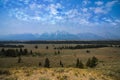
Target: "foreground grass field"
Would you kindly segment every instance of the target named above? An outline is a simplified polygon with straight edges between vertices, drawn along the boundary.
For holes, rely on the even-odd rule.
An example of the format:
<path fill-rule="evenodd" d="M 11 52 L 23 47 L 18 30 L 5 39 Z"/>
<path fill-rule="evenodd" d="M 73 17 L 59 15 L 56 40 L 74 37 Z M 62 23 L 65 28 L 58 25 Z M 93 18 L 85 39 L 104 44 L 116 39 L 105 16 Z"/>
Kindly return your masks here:
<path fill-rule="evenodd" d="M 85 69 L 69 68 L 48 68 L 50 69 L 46 68 L 34 68 L 36 67 L 32 68 L 34 67 L 30 68 L 31 67 L 27 68 L 26 67 L 22 68 L 12 68 L 8 70 L 3 70 L 7 72 L 5 73 L 3 73 L 5 74 L 0 76 L 0 80 L 120 80 L 115 77 L 110 75 L 109 73 L 109 76 L 107 72 L 106 74 L 107 69 L 106 71 L 97 69 Z"/>
<path fill-rule="evenodd" d="M 120 48 L 118 47 L 108 47 L 98 48 L 80 49 L 54 49 L 55 47 L 68 46 L 75 46 L 76 44 L 23 44 L 24 46 L 24 48 L 28 49 L 28 51 L 29 53 L 32 49 L 33 54 L 32 55 L 24 56 L 20 57 L 22 58 L 22 62 L 21 63 L 17 63 L 18 59 L 18 57 L 1 57 L 0 60 L 0 80 L 120 80 Z M 84 65 L 84 69 L 75 68 L 76 63 L 76 59 L 79 58 L 83 63 L 85 65 L 89 57 L 90 58 L 94 56 L 97 57 L 99 61 L 97 66 L 94 68 L 89 68 L 85 66 Z M 44 68 L 43 65 L 44 67 L 45 58 L 48 58 L 50 61 L 50 67 L 52 68 Z M 59 64 L 60 60 L 61 60 L 64 66 L 65 67 L 61 67 Z M 54 54 L 59 51 L 60 51 L 60 54 Z M 38 47 L 36 50 L 35 46 L 37 45 Z M 39 66 L 39 62 L 41 62 L 41 66 Z M 46 46 L 48 46 L 48 49 L 46 49 Z M 87 52 L 89 49 L 89 53 Z M 9 48 L 4 48 L 7 49 Z M 83 43 L 82 45 L 84 45 Z M 15 47 L 14 49 L 16 49 Z"/>

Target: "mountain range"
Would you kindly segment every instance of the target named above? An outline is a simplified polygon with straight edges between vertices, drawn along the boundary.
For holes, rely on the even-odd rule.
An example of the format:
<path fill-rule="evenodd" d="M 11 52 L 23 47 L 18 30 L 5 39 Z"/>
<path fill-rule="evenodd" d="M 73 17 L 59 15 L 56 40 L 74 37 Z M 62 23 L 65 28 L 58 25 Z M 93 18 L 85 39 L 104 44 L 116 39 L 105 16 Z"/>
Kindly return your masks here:
<path fill-rule="evenodd" d="M 120 36 L 112 34 L 108 35 L 110 34 L 104 35 L 99 35 L 91 33 L 83 33 L 73 34 L 63 31 L 56 31 L 58 32 L 50 33 L 36 34 L 12 34 L 1 36 L 0 35 L 0 40 L 120 40 Z"/>

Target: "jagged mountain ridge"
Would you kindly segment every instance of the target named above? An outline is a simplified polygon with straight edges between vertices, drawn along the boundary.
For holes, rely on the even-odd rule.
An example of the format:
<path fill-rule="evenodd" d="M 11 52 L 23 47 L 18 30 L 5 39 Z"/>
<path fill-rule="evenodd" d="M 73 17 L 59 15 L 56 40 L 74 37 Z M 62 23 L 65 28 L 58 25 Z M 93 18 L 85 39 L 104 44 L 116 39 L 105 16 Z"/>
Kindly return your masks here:
<path fill-rule="evenodd" d="M 10 35 L 0 36 L 0 40 L 116 40 L 120 39 L 120 37 L 118 36 L 115 37 L 114 33 L 112 36 L 111 34 L 106 36 L 102 36 L 101 34 L 101 36 L 91 33 L 82 33 L 74 34 L 62 31 L 58 31 L 56 32 L 50 33 L 36 34 L 14 34 Z"/>

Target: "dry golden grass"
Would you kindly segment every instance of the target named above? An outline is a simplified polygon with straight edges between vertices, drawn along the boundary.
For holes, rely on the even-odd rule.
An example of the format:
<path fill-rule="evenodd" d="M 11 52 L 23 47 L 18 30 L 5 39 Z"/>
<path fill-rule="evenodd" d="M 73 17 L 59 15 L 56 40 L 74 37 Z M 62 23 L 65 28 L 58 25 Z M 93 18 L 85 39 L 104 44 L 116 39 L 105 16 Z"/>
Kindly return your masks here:
<path fill-rule="evenodd" d="M 50 69 L 46 68 L 27 68 L 24 67 L 20 68 L 16 68 L 18 69 L 14 68 L 10 69 L 9 70 L 11 74 L 12 75 L 7 75 L 5 78 L 3 74 L 3 76 L 0 76 L 0 80 L 112 80 L 116 79 L 108 75 L 104 75 L 100 70 L 91 69 L 87 70 L 89 69 L 85 69 L 69 68 L 48 68 Z"/>

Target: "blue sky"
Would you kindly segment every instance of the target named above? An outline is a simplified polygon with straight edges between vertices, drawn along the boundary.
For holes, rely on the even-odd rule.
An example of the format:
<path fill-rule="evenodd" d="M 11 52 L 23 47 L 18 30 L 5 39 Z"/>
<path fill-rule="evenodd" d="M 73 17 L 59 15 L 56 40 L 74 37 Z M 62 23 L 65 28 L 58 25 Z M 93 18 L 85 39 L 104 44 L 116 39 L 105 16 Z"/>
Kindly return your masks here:
<path fill-rule="evenodd" d="M 120 0 L 0 0 L 0 35 L 15 34 L 22 34 L 26 33 L 39 34 L 47 32 L 48 33 L 59 31 L 65 31 L 67 32 L 76 34 L 77 33 L 90 33 L 101 34 L 103 35 L 108 33 L 113 34 L 120 34 Z"/>

